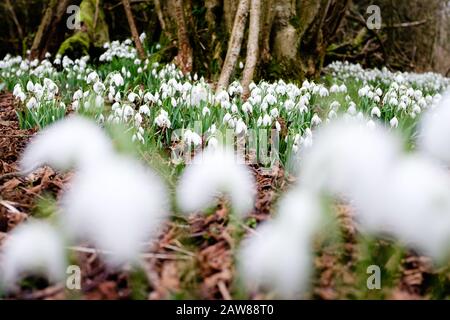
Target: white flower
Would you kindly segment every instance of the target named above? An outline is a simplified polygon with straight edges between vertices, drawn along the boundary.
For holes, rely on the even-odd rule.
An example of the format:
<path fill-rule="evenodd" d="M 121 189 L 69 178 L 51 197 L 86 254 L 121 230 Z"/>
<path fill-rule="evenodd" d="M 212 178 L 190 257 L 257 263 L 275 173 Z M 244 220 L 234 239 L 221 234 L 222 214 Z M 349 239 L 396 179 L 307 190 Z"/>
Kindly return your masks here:
<path fill-rule="evenodd" d="M 351 198 L 364 192 L 375 190 L 374 184 L 389 171 L 391 167 L 401 152 L 400 143 L 380 126 L 373 129 L 367 128 L 365 119 L 361 121 L 354 119 L 338 119 L 319 130 L 316 136 L 314 145 L 310 148 L 306 148 L 302 158 L 302 165 L 300 169 L 300 179 L 305 187 L 312 191 L 323 192 L 336 196 L 347 198 Z"/>
<path fill-rule="evenodd" d="M 379 187 L 378 191 L 382 197 L 373 198 L 362 206 L 362 212 L 368 226 L 372 230 L 379 233 L 387 233 L 395 235 L 402 243 L 438 260 L 444 258 L 450 251 L 450 180 L 447 172 L 434 163 L 420 156 L 408 156 L 399 161 L 392 169 L 390 173 Z"/>
<path fill-rule="evenodd" d="M 151 171 L 132 159 L 115 155 L 111 156 L 103 161 L 92 162 L 90 167 L 83 169 L 75 175 L 70 187 L 62 197 L 62 219 L 69 235 L 75 239 L 86 240 L 92 243 L 103 252 L 103 257 L 109 265 L 115 267 L 123 264 L 136 262 L 139 258 L 139 254 L 145 250 L 145 243 L 154 239 L 157 235 L 162 223 L 167 218 L 168 208 L 167 190 L 159 177 Z"/>
<path fill-rule="evenodd" d="M 146 38 L 146 33 L 144 32 L 140 34 L 139 38 L 141 42 L 145 42 L 144 41 Z"/>
<path fill-rule="evenodd" d="M 150 110 L 147 104 L 143 104 L 145 105 L 140 106 L 139 110 L 139 114 L 140 113 L 147 115 L 150 115 Z"/>
<path fill-rule="evenodd" d="M 235 131 L 236 135 L 245 134 L 247 131 L 247 127 L 245 123 L 242 119 L 240 119 L 236 122 L 235 127 Z"/>
<path fill-rule="evenodd" d="M 238 268 L 246 286 L 250 291 L 254 291 L 266 288 L 272 289 L 279 298 L 291 299 L 305 292 L 312 272 L 312 259 L 309 247 L 300 241 L 294 232 L 286 232 L 286 229 L 279 224 L 273 223 L 266 223 L 257 229 L 257 233 L 244 241 L 238 255 Z"/>
<path fill-rule="evenodd" d="M 216 202 L 216 198 L 219 193 L 223 192 L 230 197 L 231 205 L 235 213 L 241 217 L 248 213 L 253 207 L 255 192 L 255 183 L 252 175 L 248 168 L 237 157 L 232 150 L 220 147 L 217 150 L 207 149 L 193 158 L 193 163 L 187 166 L 182 175 L 177 188 L 177 201 L 180 207 L 184 212 L 189 213 L 195 212 L 210 207 Z"/>
<path fill-rule="evenodd" d="M 26 87 L 28 92 L 33 92 L 34 88 L 34 86 L 33 82 L 29 80 L 27 83 L 27 86 Z"/>
<path fill-rule="evenodd" d="M 75 92 L 73 96 L 73 100 L 78 100 L 82 98 L 83 98 L 83 91 L 80 89 L 76 91 Z"/>
<path fill-rule="evenodd" d="M 73 167 L 80 167 L 88 165 L 92 162 L 104 157 L 108 158 L 113 151 L 111 142 L 102 130 L 93 122 L 78 116 L 70 116 L 47 127 L 38 133 L 27 146 L 21 158 L 20 163 L 21 170 L 26 173 L 44 165 L 48 165 L 57 170 L 67 170 Z"/>
<path fill-rule="evenodd" d="M 265 114 L 262 119 L 262 125 L 264 126 L 268 126 L 272 124 L 272 120 L 270 116 L 267 114 Z"/>
<path fill-rule="evenodd" d="M 390 126 L 393 128 L 397 128 L 399 124 L 397 117 L 394 116 L 390 121 Z"/>
<path fill-rule="evenodd" d="M 28 109 L 32 109 L 36 107 L 37 105 L 38 107 L 38 103 L 35 97 L 31 97 L 29 101 L 27 102 L 26 106 Z"/>
<path fill-rule="evenodd" d="M 93 89 L 95 93 L 99 94 L 106 90 L 106 89 L 103 83 L 102 83 L 98 81 L 99 82 L 97 82 L 93 85 Z"/>
<path fill-rule="evenodd" d="M 418 141 L 418 145 L 420 150 L 446 165 L 446 166 L 450 166 L 450 149 L 449 145 L 450 137 L 450 92 L 448 92 L 440 102 L 436 108 L 427 112 L 421 121 L 419 138 Z"/>
<path fill-rule="evenodd" d="M 201 145 L 202 141 L 202 139 L 199 134 L 195 133 L 197 132 L 192 132 L 190 129 L 186 130 L 183 136 L 183 141 L 189 145 L 192 144 L 194 144 L 194 146 L 198 146 Z"/>
<path fill-rule="evenodd" d="M 314 114 L 311 120 L 311 125 L 313 126 L 317 126 L 321 124 L 322 122 L 322 121 L 318 115 L 316 114 Z"/>
<path fill-rule="evenodd" d="M 114 84 L 118 87 L 123 86 L 124 84 L 124 80 L 121 74 L 119 73 L 114 73 L 113 77 L 112 75 L 112 80 Z"/>
<path fill-rule="evenodd" d="M 4 243 L 1 258 L 1 278 L 8 288 L 12 289 L 18 280 L 25 275 L 44 275 L 52 282 L 63 280 L 65 273 L 65 267 L 66 265 L 64 247 L 61 237 L 49 224 L 39 221 L 30 221 L 22 224 L 14 229 Z"/>
<path fill-rule="evenodd" d="M 98 74 L 94 71 L 92 72 L 88 75 L 86 80 L 87 84 L 94 83 L 98 81 L 99 81 L 100 78 L 99 78 Z"/>
<path fill-rule="evenodd" d="M 154 121 L 157 126 L 162 128 L 163 127 L 170 128 L 171 126 L 171 122 L 168 117 L 168 114 L 165 110 L 161 109 L 160 114 L 156 117 Z"/>
<path fill-rule="evenodd" d="M 270 110 L 270 113 L 271 117 L 276 118 L 279 116 L 279 113 L 277 108 L 273 108 L 275 109 Z"/>
<path fill-rule="evenodd" d="M 381 116 L 381 111 L 378 107 L 374 106 L 376 107 L 373 107 L 371 111 L 371 115 L 372 117 L 377 116 L 379 119 Z"/>
<path fill-rule="evenodd" d="M 205 106 L 202 110 L 202 114 L 205 118 L 206 115 L 210 115 L 210 111 L 208 107 Z"/>
<path fill-rule="evenodd" d="M 269 93 L 269 94 L 264 97 L 264 101 L 269 105 L 274 105 L 277 101 L 276 97 L 273 95 Z"/>
<path fill-rule="evenodd" d="M 252 105 L 249 101 L 245 102 L 242 106 L 242 110 L 243 112 L 249 114 L 247 113 L 252 113 L 253 109 Z"/>
<path fill-rule="evenodd" d="M 134 102 L 138 96 L 136 93 L 132 92 L 131 91 L 128 95 L 128 97 L 127 97 L 129 102 L 131 103 L 135 103 Z"/>

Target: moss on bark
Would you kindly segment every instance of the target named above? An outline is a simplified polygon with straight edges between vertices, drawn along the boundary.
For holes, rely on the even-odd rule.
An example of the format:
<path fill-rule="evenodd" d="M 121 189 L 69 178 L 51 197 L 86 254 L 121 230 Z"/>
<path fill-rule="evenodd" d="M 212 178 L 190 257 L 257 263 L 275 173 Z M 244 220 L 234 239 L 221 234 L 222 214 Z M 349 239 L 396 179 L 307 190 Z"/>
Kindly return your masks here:
<path fill-rule="evenodd" d="M 102 0 L 83 0 L 80 5 L 79 20 L 81 25 L 81 29 L 76 31 L 73 35 L 66 39 L 61 45 L 58 51 L 59 54 L 74 57 L 79 57 L 88 54 L 92 47 L 98 48 L 102 47 L 104 43 L 109 41 L 109 31 L 105 16 L 103 9 Z"/>

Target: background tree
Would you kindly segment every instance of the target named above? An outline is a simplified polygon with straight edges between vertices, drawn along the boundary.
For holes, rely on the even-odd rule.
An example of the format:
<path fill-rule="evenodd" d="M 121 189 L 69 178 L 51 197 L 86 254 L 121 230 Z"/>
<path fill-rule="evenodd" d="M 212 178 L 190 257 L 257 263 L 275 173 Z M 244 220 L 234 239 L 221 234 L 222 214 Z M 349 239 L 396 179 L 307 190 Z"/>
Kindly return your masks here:
<path fill-rule="evenodd" d="M 163 62 L 173 61 L 185 72 L 198 72 L 221 87 L 225 86 L 231 78 L 241 77 L 245 88 L 253 80 L 264 78 L 270 80 L 281 78 L 298 80 L 307 77 L 318 77 L 324 65 L 335 60 L 347 60 L 371 67 L 387 66 L 392 69 L 447 72 L 450 68 L 450 45 L 449 36 L 450 16 L 448 0 L 411 1 L 371 0 L 258 0 L 153 0 L 139 1 L 129 0 L 129 15 L 125 10 L 121 0 L 15 0 L 0 3 L 0 12 L 5 18 L 0 23 L 0 28 L 5 31 L 0 40 L 0 55 L 10 52 L 23 55 L 30 49 L 31 56 L 42 58 L 46 51 L 77 56 L 89 53 L 93 59 L 100 54 L 102 44 L 109 39 L 109 33 L 114 34 L 114 39 L 122 40 L 131 37 L 129 17 L 134 19 L 136 33 L 146 31 L 149 46 L 162 45 L 152 59 Z M 377 5 L 381 8 L 382 26 L 381 30 L 371 30 L 366 27 L 368 5 Z M 67 30 L 66 23 L 68 16 L 66 10 L 70 4 L 80 5 L 80 30 Z M 245 62 L 244 70 L 235 67 L 241 62 Z"/>

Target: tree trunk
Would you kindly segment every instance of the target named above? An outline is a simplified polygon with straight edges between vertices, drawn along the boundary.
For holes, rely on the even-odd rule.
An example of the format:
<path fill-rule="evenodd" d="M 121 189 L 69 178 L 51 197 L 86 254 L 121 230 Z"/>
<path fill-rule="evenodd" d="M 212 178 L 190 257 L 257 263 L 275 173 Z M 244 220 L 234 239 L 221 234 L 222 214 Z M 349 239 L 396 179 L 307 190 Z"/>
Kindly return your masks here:
<path fill-rule="evenodd" d="M 247 54 L 246 58 L 245 67 L 243 73 L 242 85 L 243 89 L 243 96 L 245 100 L 249 94 L 249 85 L 253 79 L 254 74 L 257 63 L 258 56 L 259 52 L 259 41 L 260 27 L 261 5 L 261 0 L 251 0 L 250 15 L 249 31 L 247 49 Z"/>
<path fill-rule="evenodd" d="M 81 28 L 63 42 L 58 50 L 58 54 L 64 55 L 68 55 L 72 57 L 80 57 L 89 54 L 90 51 L 101 48 L 105 42 L 109 42 L 109 30 L 106 21 L 101 0 L 81 0 L 79 16 Z M 97 1 L 101 2 L 97 7 Z"/>
<path fill-rule="evenodd" d="M 34 39 L 30 52 L 30 59 L 34 59 L 39 57 L 42 53 L 42 47 L 44 46 L 45 36 L 52 22 L 53 12 L 56 8 L 59 0 L 51 0 L 48 5 L 46 9 Z"/>
<path fill-rule="evenodd" d="M 140 40 L 139 36 L 131 9 L 129 0 L 122 0 L 122 1 L 128 22 L 132 36 L 134 42 L 140 59 L 144 60 L 146 57 L 144 49 Z"/>
<path fill-rule="evenodd" d="M 219 79 L 216 90 L 218 91 L 226 89 L 228 86 L 231 75 L 233 72 L 240 52 L 244 34 L 247 17 L 249 9 L 249 0 L 240 0 L 238 8 L 236 14 L 232 31 L 229 42 L 226 56 Z"/>
<path fill-rule="evenodd" d="M 184 11 L 183 0 L 175 0 L 175 14 L 177 22 L 178 49 L 178 53 L 174 61 L 185 74 L 191 72 L 193 67 L 193 51 L 189 39 Z"/>
<path fill-rule="evenodd" d="M 22 38 L 23 40 L 23 31 L 16 15 L 14 8 L 11 3 L 10 0 L 6 0 L 5 4 L 7 9 L 10 14 L 17 29 L 17 34 L 21 40 Z"/>

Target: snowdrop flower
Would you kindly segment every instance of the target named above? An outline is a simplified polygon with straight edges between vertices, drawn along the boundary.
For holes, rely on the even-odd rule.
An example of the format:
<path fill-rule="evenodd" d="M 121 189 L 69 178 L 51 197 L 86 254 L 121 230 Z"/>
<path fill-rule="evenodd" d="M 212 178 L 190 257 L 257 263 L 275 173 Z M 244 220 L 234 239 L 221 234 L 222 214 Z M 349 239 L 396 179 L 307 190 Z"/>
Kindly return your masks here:
<path fill-rule="evenodd" d="M 253 207 L 255 194 L 255 182 L 250 171 L 243 163 L 239 163 L 239 160 L 232 150 L 224 147 L 220 147 L 214 150 L 208 148 L 194 158 L 192 164 L 188 165 L 181 176 L 177 189 L 177 201 L 181 209 L 187 213 L 191 213 L 205 209 L 213 205 L 219 193 L 224 192 L 230 197 L 231 206 L 236 214 L 241 217 L 248 213 Z"/>
<path fill-rule="evenodd" d="M 249 101 L 245 102 L 242 106 L 242 111 L 247 114 L 252 113 L 253 109 L 252 105 Z"/>
<path fill-rule="evenodd" d="M 140 34 L 139 38 L 141 42 L 145 42 L 144 41 L 146 38 L 146 33 L 144 32 Z"/>
<path fill-rule="evenodd" d="M 342 196 L 347 199 L 364 192 L 372 192 L 376 190 L 375 183 L 386 174 L 396 160 L 401 151 L 400 144 L 395 137 L 391 135 L 380 126 L 373 129 L 367 128 L 365 119 L 361 121 L 354 119 L 338 119 L 319 130 L 316 136 L 314 145 L 304 151 L 302 167 L 300 169 L 300 179 L 305 187 L 317 192 L 323 192 L 336 196 Z"/>
<path fill-rule="evenodd" d="M 325 97 L 329 95 L 329 94 L 328 90 L 324 87 L 322 87 L 324 86 L 320 87 L 319 92 L 319 96 L 321 97 Z"/>
<path fill-rule="evenodd" d="M 223 118 L 223 123 L 225 123 L 229 122 L 232 118 L 231 114 L 227 113 L 226 113 Z"/>
<path fill-rule="evenodd" d="M 247 127 L 245 123 L 242 119 L 240 119 L 236 122 L 235 127 L 235 131 L 236 135 L 245 134 L 247 131 Z"/>
<path fill-rule="evenodd" d="M 423 157 L 411 155 L 404 158 L 394 166 L 384 183 L 379 186 L 383 201 L 373 199 L 363 206 L 363 212 L 371 230 L 391 234 L 395 236 L 406 245 L 415 248 L 425 254 L 430 256 L 439 261 L 450 253 L 450 180 L 447 172 L 434 163 Z"/>
<path fill-rule="evenodd" d="M 26 103 L 26 107 L 29 109 L 32 109 L 36 107 L 37 105 L 38 107 L 38 103 L 35 97 L 31 97 L 29 101 Z"/>
<path fill-rule="evenodd" d="M 357 113 L 356 106 L 356 105 L 352 100 L 349 104 L 349 106 L 347 110 L 347 113 L 353 116 Z"/>
<path fill-rule="evenodd" d="M 34 86 L 33 82 L 29 80 L 27 83 L 27 86 L 26 87 L 28 92 L 33 92 L 34 88 Z"/>
<path fill-rule="evenodd" d="M 199 134 L 195 133 L 197 132 L 192 132 L 190 129 L 186 130 L 183 136 L 183 141 L 189 145 L 194 144 L 194 146 L 198 146 L 201 145 L 202 141 L 202 139 Z"/>
<path fill-rule="evenodd" d="M 210 115 L 210 111 L 208 107 L 205 106 L 202 110 L 202 114 L 205 118 L 206 115 Z"/>
<path fill-rule="evenodd" d="M 330 91 L 331 93 L 335 93 L 339 92 L 339 86 L 336 84 L 335 84 L 330 87 Z"/>
<path fill-rule="evenodd" d="M 372 108 L 371 112 L 371 116 L 373 117 L 375 116 L 379 118 L 381 117 L 381 110 L 377 107 L 376 106 Z"/>
<path fill-rule="evenodd" d="M 170 128 L 171 126 L 171 121 L 169 120 L 167 111 L 161 109 L 160 114 L 156 117 L 154 121 L 157 126 L 161 128 L 166 127 L 166 128 Z"/>
<path fill-rule="evenodd" d="M 269 93 L 269 94 L 264 97 L 264 101 L 269 105 L 274 105 L 277 101 L 276 97 L 273 95 Z"/>
<path fill-rule="evenodd" d="M 268 126 L 272 124 L 272 120 L 270 116 L 267 114 L 265 114 L 262 119 L 262 125 L 264 126 Z"/>
<path fill-rule="evenodd" d="M 128 101 L 131 103 L 135 103 L 134 102 L 138 96 L 136 93 L 132 92 L 130 94 L 129 92 L 127 99 L 128 97 Z"/>
<path fill-rule="evenodd" d="M 273 108 L 275 109 L 270 110 L 270 116 L 274 118 L 277 118 L 279 115 L 278 109 L 277 108 Z"/>
<path fill-rule="evenodd" d="M 370 129 L 374 129 L 376 128 L 376 124 L 373 120 L 369 120 L 366 125 L 368 125 L 366 126 Z"/>
<path fill-rule="evenodd" d="M 106 89 L 103 83 L 102 83 L 98 81 L 99 82 L 97 82 L 93 85 L 93 89 L 95 93 L 99 94 L 106 90 Z"/>
<path fill-rule="evenodd" d="M 127 263 L 133 263 L 137 261 L 140 253 L 145 249 L 145 243 L 154 239 L 167 217 L 168 207 L 167 190 L 159 177 L 151 171 L 133 159 L 112 154 L 106 161 L 97 161 L 87 168 L 78 172 L 73 181 L 61 200 L 61 213 L 64 224 L 70 236 L 74 239 L 86 240 L 93 243 L 97 249 L 102 250 L 105 260 L 110 266 L 115 267 Z"/>
<path fill-rule="evenodd" d="M 87 84 L 94 83 L 98 81 L 99 81 L 100 78 L 99 78 L 98 74 L 94 71 L 92 72 L 88 75 L 86 80 Z"/>
<path fill-rule="evenodd" d="M 14 229 L 4 243 L 1 258 L 1 274 L 0 279 L 6 284 L 7 288 L 12 289 L 20 278 L 25 275 L 41 275 L 45 276 L 52 282 L 57 282 L 64 279 L 66 263 L 65 258 L 64 246 L 60 236 L 51 225 L 40 221 L 29 221 L 20 225 Z"/>
<path fill-rule="evenodd" d="M 112 76 L 112 80 L 114 84 L 118 87 L 123 86 L 124 84 L 124 80 L 121 74 L 120 73 L 116 73 Z"/>
<path fill-rule="evenodd" d="M 397 117 L 394 116 L 390 121 L 390 126 L 393 128 L 397 128 L 399 124 L 399 122 L 397 118 Z"/>
<path fill-rule="evenodd" d="M 266 288 L 272 289 L 279 298 L 292 299 L 306 291 L 308 284 L 308 280 L 312 272 L 312 258 L 309 247 L 305 245 L 302 241 L 298 239 L 295 232 L 286 232 L 286 229 L 279 224 L 273 223 L 266 223 L 257 229 L 257 234 L 252 236 L 244 241 L 238 255 L 238 268 L 246 286 L 250 291 L 254 291 Z"/>
<path fill-rule="evenodd" d="M 80 90 L 75 91 L 74 95 L 73 96 L 73 100 L 78 100 L 82 98 L 83 98 L 83 91 L 79 89 Z"/>
<path fill-rule="evenodd" d="M 322 122 L 322 121 L 319 116 L 315 113 L 312 118 L 311 121 L 311 125 L 313 126 L 317 126 L 321 124 Z"/>
<path fill-rule="evenodd" d="M 147 115 L 147 116 L 150 115 L 150 110 L 147 104 L 145 104 L 141 106 L 140 105 L 139 112 L 140 113 Z"/>
<path fill-rule="evenodd" d="M 442 99 L 436 108 L 427 112 L 420 123 L 420 132 L 418 142 L 418 146 L 421 151 L 448 166 L 450 166 L 450 146 L 449 148 L 450 130 L 449 124 L 450 118 L 450 92 L 448 92 Z"/>
<path fill-rule="evenodd" d="M 20 165 L 22 172 L 27 173 L 43 165 L 48 165 L 57 170 L 67 170 L 73 167 L 80 167 L 88 165 L 92 162 L 104 157 L 108 158 L 113 151 L 111 142 L 102 130 L 93 122 L 78 116 L 70 116 L 47 127 L 38 133 L 27 146 L 20 161 Z"/>
<path fill-rule="evenodd" d="M 211 137 L 208 141 L 208 148 L 211 148 L 215 150 L 218 148 L 219 144 L 218 140 L 214 137 Z"/>

